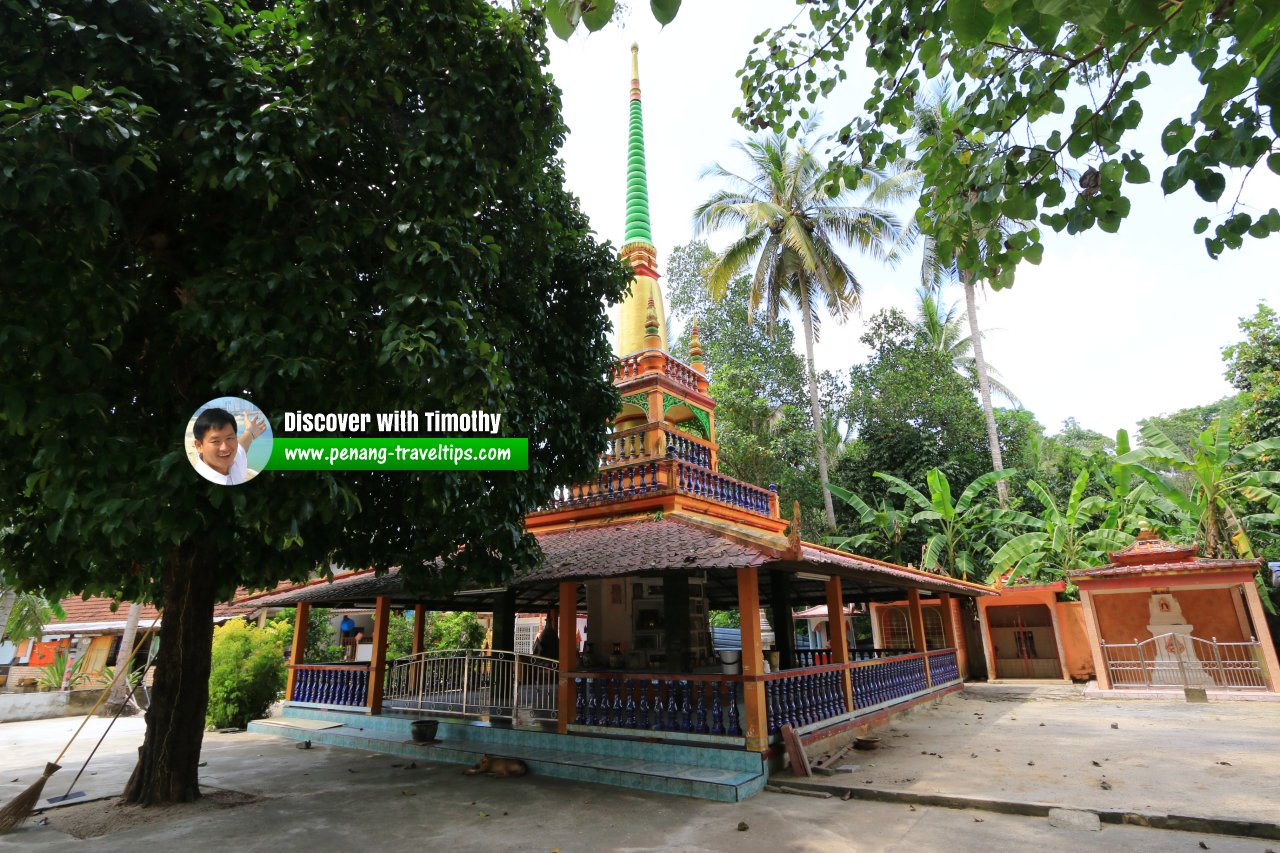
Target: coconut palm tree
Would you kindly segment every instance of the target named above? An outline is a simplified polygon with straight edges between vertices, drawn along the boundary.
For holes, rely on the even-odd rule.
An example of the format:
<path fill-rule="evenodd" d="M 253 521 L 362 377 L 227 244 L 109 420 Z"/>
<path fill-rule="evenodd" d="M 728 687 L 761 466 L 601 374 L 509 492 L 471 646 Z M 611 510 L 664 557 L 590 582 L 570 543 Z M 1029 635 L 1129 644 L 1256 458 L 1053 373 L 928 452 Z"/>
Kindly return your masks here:
<path fill-rule="evenodd" d="M 955 304 L 943 306 L 934 292 L 925 286 L 917 291 L 920 302 L 918 316 L 918 325 L 926 341 L 932 349 L 950 357 L 956 372 L 970 381 L 976 381 L 976 360 L 973 355 L 973 336 L 965 335 Z M 991 391 L 1005 398 L 1010 404 L 1020 407 L 1021 403 L 1009 388 L 1002 383 L 995 367 L 989 364 L 986 367 Z"/>
<path fill-rule="evenodd" d="M 933 223 L 926 223 L 923 229 L 925 237 L 921 279 L 924 286 L 936 292 L 948 282 L 958 280 L 963 287 L 973 360 L 986 427 L 993 470 L 1004 469 L 992 402 L 992 381 L 983 350 L 982 336 L 977 317 L 976 292 L 980 283 L 971 269 L 961 269 L 958 260 L 961 255 L 975 252 L 981 257 L 993 231 L 1006 235 L 1026 228 L 1028 224 L 1001 216 L 991 223 L 970 220 L 963 224 L 964 237 L 948 257 L 940 257 L 930 233 Z M 940 90 L 933 99 L 918 109 L 913 117 L 916 144 L 937 147 L 945 145 L 966 162 L 984 149 L 981 141 L 972 140 L 965 132 L 963 120 L 947 90 Z M 1007 484 L 1000 480 L 996 485 L 1001 507 L 1007 507 Z M 969 190 L 971 206 L 978 203 L 978 192 Z"/>
<path fill-rule="evenodd" d="M 815 446 L 827 524 L 835 529 L 834 507 L 828 490 L 828 459 L 821 433 L 824 425 L 813 346 L 820 333 L 821 307 L 837 322 L 845 320 L 859 305 L 861 285 L 855 273 L 836 251 L 839 245 L 851 246 L 884 261 L 892 258 L 903 229 L 896 216 L 885 209 L 851 203 L 857 191 L 866 191 L 869 206 L 909 193 L 909 184 L 894 177 L 870 172 L 861 186 L 853 188 L 835 180 L 836 193 L 826 192 L 833 183 L 826 168 L 804 142 L 805 133 L 794 147 L 785 135 L 775 134 L 735 145 L 750 162 L 750 171 L 743 176 L 717 164 L 702 173 L 728 182 L 695 210 L 694 223 L 698 233 L 729 226 L 742 232 L 714 262 L 706 280 L 713 297 L 721 298 L 734 275 L 755 262 L 749 302 L 753 316 L 763 311 L 767 330 L 771 335 L 780 312 L 794 307 L 800 311 L 805 340 L 808 388 L 815 435 Z"/>

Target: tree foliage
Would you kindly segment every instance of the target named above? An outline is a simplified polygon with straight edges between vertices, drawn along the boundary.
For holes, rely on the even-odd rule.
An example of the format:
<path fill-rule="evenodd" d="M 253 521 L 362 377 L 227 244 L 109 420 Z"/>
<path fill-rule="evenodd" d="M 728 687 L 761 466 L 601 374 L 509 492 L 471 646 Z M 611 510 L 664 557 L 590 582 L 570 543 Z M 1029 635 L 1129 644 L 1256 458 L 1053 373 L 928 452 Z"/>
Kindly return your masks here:
<path fill-rule="evenodd" d="M 709 393 L 715 401 L 719 468 L 725 474 L 763 487 L 777 483 L 782 507 L 790 507 L 795 500 L 801 501 L 803 518 L 816 529 L 821 528 L 823 508 L 813 457 L 813 424 L 806 396 L 804 360 L 794 352 L 794 330 L 786 317 L 778 317 L 773 335 L 766 335 L 760 323 L 752 321 L 749 278 L 733 279 L 723 299 L 711 298 L 706 274 L 715 256 L 704 242 L 695 242 L 675 248 L 668 263 L 667 280 L 671 318 L 683 321 L 684 329 L 671 348 L 676 357 L 687 359 L 692 322 L 697 321 L 709 383 Z M 821 392 L 826 410 L 838 410 L 842 403 L 842 387 L 828 373 L 821 377 Z"/>
<path fill-rule="evenodd" d="M 486 636 L 485 626 L 479 620 L 476 613 L 467 611 L 431 613 L 424 637 L 425 649 L 477 649 L 482 647 Z"/>
<path fill-rule="evenodd" d="M 1197 523 L 1197 540 L 1202 546 L 1204 557 L 1219 558 L 1255 556 L 1249 530 L 1254 525 L 1272 525 L 1280 523 L 1280 494 L 1274 490 L 1280 483 L 1280 470 L 1255 470 L 1254 461 L 1280 450 L 1280 436 L 1262 440 L 1237 449 L 1232 448 L 1226 417 L 1214 422 L 1194 440 L 1191 453 L 1184 453 L 1168 436 L 1150 424 L 1141 430 L 1144 446 L 1118 457 L 1117 463 L 1136 466 L 1136 471 L 1165 499 Z M 1161 469 L 1170 468 L 1185 474 L 1190 486 L 1185 489 L 1161 476 Z M 1245 514 L 1251 505 L 1264 511 Z"/>
<path fill-rule="evenodd" d="M 858 444 L 833 472 L 833 481 L 874 505 L 889 493 L 885 482 L 875 477 L 875 472 L 885 472 L 908 482 L 923 482 L 927 471 L 936 467 L 952 481 L 967 483 L 991 468 L 985 448 L 983 417 L 968 378 L 955 373 L 950 355 L 933 348 L 912 322 L 898 310 L 880 311 L 867 322 L 862 342 L 871 348 L 871 356 L 864 364 L 851 368 L 849 401 L 844 414 L 856 431 Z"/>
<path fill-rule="evenodd" d="M 1033 529 L 1007 540 L 991 558 L 993 570 L 987 581 L 992 582 L 1007 571 L 1009 583 L 1021 577 L 1034 582 L 1063 580 L 1067 572 L 1099 565 L 1109 550 L 1118 550 L 1133 541 L 1133 535 L 1116 527 L 1120 516 L 1110 514 L 1107 500 L 1100 496 L 1084 496 L 1090 475 L 1088 470 L 1081 470 L 1077 477 L 1067 500 L 1063 506 L 1042 486 L 1033 480 L 1027 484 L 1042 504 L 1043 512 L 1038 518 L 1019 513 L 1019 522 Z"/>
<path fill-rule="evenodd" d="M 1126 147 L 1143 117 L 1146 89 L 1167 79 L 1158 69 L 1187 58 L 1198 73 L 1193 107 L 1167 125 L 1160 136 L 1163 154 L 1175 158 L 1160 178 L 1166 194 L 1190 185 L 1206 203 L 1217 203 L 1227 188 L 1227 170 L 1263 166 L 1280 174 L 1280 13 L 1268 4 L 1139 0 L 991 0 L 885 0 L 816 0 L 789 23 L 761 34 L 741 73 L 744 102 L 736 114 L 746 128 L 799 128 L 817 104 L 849 77 L 848 61 L 857 51 L 875 76 L 860 116 L 849 118 L 840 135 L 847 177 L 855 178 L 864 166 L 881 167 L 905 157 L 914 108 L 930 81 L 955 79 L 956 109 L 965 131 L 926 145 L 916 161 L 925 189 L 917 221 L 930 223 L 942 257 L 958 256 L 959 264 L 998 288 L 1010 285 L 1019 260 L 1038 262 L 1043 247 L 1036 227 L 1007 238 L 997 228 L 1000 217 L 1034 221 L 1071 234 L 1095 227 L 1114 233 L 1131 210 L 1125 187 L 1151 181 L 1150 153 Z M 1205 242 L 1211 256 L 1280 229 L 1280 212 L 1273 208 L 1258 216 L 1234 206 Z M 1195 233 L 1204 233 L 1212 223 L 1207 215 L 1195 222 Z M 983 229 L 981 240 L 969 240 L 975 222 Z"/>
<path fill-rule="evenodd" d="M 1240 319 L 1240 329 L 1245 338 L 1224 348 L 1223 353 L 1227 368 L 1226 375 L 1229 382 L 1242 393 L 1234 427 L 1244 441 L 1254 441 L 1280 435 L 1280 315 L 1266 303 L 1260 303 L 1255 314 Z"/>
<path fill-rule="evenodd" d="M 401 568 L 411 584 L 451 587 L 467 576 L 490 583 L 539 558 L 521 520 L 553 487 L 590 473 L 603 426 L 616 409 L 603 304 L 621 295 L 630 278 L 612 250 L 596 243 L 555 158 L 565 134 L 540 24 L 477 0 L 284 4 L 103 2 L 52 15 L 43 5 L 2 0 L 7 54 L 0 114 L 0 265 L 8 283 L 0 292 L 0 344 L 19 370 L 7 374 L 0 417 L 0 512 L 9 528 L 0 540 L 0 564 L 25 586 L 163 603 L 165 616 L 147 739 L 128 797 L 149 803 L 197 797 L 198 723 L 204 718 L 212 605 L 241 585 L 261 587 L 332 564 Z M 530 437 L 530 468 L 524 472 L 404 474 L 318 472 L 260 477 L 245 488 L 212 487 L 190 471 L 179 439 L 196 406 L 228 392 L 256 399 L 273 420 L 286 411 L 483 410 L 502 413 L 507 435 Z"/>

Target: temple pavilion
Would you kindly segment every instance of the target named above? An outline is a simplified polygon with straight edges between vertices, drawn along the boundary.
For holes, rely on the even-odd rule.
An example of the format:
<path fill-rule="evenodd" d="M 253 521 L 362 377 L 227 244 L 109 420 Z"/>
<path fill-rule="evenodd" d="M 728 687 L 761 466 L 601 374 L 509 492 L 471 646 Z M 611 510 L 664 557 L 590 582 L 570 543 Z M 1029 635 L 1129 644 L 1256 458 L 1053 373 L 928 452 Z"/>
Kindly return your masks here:
<path fill-rule="evenodd" d="M 840 552 L 801 539 L 798 517 L 784 519 L 776 489 L 733 479 L 718 470 L 715 409 L 695 328 L 688 364 L 670 355 L 655 246 L 651 240 L 637 48 L 632 46 L 625 238 L 622 253 L 636 271 L 632 287 L 621 306 L 614 373 L 621 404 L 601 447 L 596 477 L 559 489 L 525 523 L 545 554 L 544 564 L 499 588 L 462 590 L 445 599 L 423 599 L 410 593 L 395 570 L 381 576 L 362 570 L 256 599 L 258 606 L 297 606 L 300 626 L 310 605 L 374 611 L 372 661 L 324 666 L 303 661 L 305 630 L 295 636 L 284 717 L 252 724 L 254 730 L 468 764 L 482 751 L 522 757 L 535 773 L 733 801 L 756 792 L 780 760 L 783 727 L 811 739 L 864 728 L 914 704 L 961 688 L 965 663 L 957 658 L 956 598 L 991 594 L 987 587 Z M 793 610 L 819 605 L 840 613 L 850 604 L 906 599 L 913 642 L 904 648 L 853 647 L 842 619 L 830 620 L 824 648 L 796 649 Z M 423 613 L 443 610 L 492 611 L 492 649 L 422 651 Z M 555 644 L 536 655 L 516 646 L 517 613 L 549 613 Z M 386 660 L 386 627 L 391 611 L 414 611 L 414 654 L 400 661 Z M 742 613 L 740 648 L 714 650 L 707 618 L 714 609 Z M 941 603 L 941 639 L 926 647 L 922 600 Z M 436 720 L 436 739 L 426 746 L 406 742 L 415 720 Z M 767 607 L 777 647 L 763 648 L 759 615 Z"/>

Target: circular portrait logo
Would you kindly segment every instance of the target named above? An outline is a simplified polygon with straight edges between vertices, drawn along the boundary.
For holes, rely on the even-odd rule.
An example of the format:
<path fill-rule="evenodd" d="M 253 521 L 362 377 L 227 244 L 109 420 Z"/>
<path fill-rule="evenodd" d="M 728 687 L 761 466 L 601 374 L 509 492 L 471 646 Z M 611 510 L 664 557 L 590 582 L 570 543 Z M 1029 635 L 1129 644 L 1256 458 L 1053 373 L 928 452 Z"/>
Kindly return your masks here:
<path fill-rule="evenodd" d="M 184 447 L 188 458 L 197 473 L 211 482 L 221 485 L 238 485 L 253 479 L 265 466 L 271 455 L 273 437 L 270 424 L 259 408 L 249 401 L 235 397 L 221 397 L 209 401 L 198 408 L 186 425 Z"/>

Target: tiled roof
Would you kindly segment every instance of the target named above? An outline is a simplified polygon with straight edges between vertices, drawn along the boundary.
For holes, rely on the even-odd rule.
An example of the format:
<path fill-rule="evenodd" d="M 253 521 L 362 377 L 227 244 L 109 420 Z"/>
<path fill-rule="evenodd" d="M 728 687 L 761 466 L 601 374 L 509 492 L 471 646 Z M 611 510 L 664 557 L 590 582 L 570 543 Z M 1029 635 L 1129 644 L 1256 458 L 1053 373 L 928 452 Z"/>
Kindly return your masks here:
<path fill-rule="evenodd" d="M 46 631 L 65 630 L 71 627 L 92 625 L 99 630 L 110 630 L 123 629 L 126 623 L 130 604 L 126 602 L 116 602 L 107 597 L 93 596 L 86 599 L 78 596 L 74 596 L 60 600 L 60 605 L 65 612 L 65 618 L 55 618 L 44 626 Z M 254 608 L 236 603 L 219 603 L 214 607 L 213 619 L 217 621 L 249 613 Z M 146 627 L 157 618 L 158 611 L 153 604 L 143 604 L 139 612 L 139 626 Z M 236 593 L 249 593 L 243 588 Z"/>
<path fill-rule="evenodd" d="M 1197 552 L 1195 546 L 1181 546 L 1155 537 L 1145 532 L 1123 550 L 1109 553 L 1113 565 L 1135 565 L 1180 562 L 1195 560 Z"/>
<path fill-rule="evenodd" d="M 640 521 L 535 533 L 546 559 L 542 567 L 518 579 L 518 583 L 528 583 L 658 573 L 666 571 L 690 571 L 702 569 L 730 569 L 763 565 L 774 557 L 764 548 L 739 543 L 727 537 L 673 518 L 655 521 Z"/>
<path fill-rule="evenodd" d="M 364 599 L 371 600 L 382 595 L 394 595 L 402 590 L 398 569 L 394 568 L 380 577 L 371 569 L 356 571 L 336 576 L 332 580 L 320 579 L 298 585 L 261 597 L 254 598 L 252 602 L 255 606 L 267 607 L 285 604 L 308 603 L 327 603 L 339 598 L 345 601 Z"/>
<path fill-rule="evenodd" d="M 1244 569 L 1255 570 L 1261 565 L 1261 560 L 1227 559 L 1198 559 L 1133 565 L 1107 565 L 1091 569 L 1079 570 L 1067 573 L 1070 578 L 1085 578 L 1176 573 L 1181 574 L 1228 571 Z"/>
<path fill-rule="evenodd" d="M 767 546 L 739 540 L 733 536 L 672 515 L 656 520 L 647 519 L 535 532 L 546 559 L 540 567 L 516 577 L 511 585 L 527 597 L 563 581 L 660 574 L 669 572 L 724 571 L 745 567 L 777 568 L 793 572 L 818 571 L 842 577 L 865 594 L 879 594 L 909 588 L 968 595 L 994 593 L 990 588 L 948 577 L 850 555 L 802 542 L 802 560 L 792 560 Z M 406 602 L 414 599 L 404 590 L 398 569 L 380 576 L 368 569 L 329 581 L 316 581 L 252 600 L 257 607 L 304 603 L 349 606 L 352 601 L 370 602 L 380 595 Z M 490 602 L 492 593 L 466 596 L 466 604 L 481 608 Z"/>
<path fill-rule="evenodd" d="M 802 543 L 803 563 L 818 569 L 830 567 L 845 570 L 841 574 L 874 582 L 878 581 L 901 588 L 915 587 L 926 590 L 970 595 L 993 594 L 994 590 L 982 585 L 912 568 L 903 567 L 842 552 L 809 543 Z"/>
<path fill-rule="evenodd" d="M 818 618 L 825 619 L 828 615 L 828 609 L 826 604 L 819 604 L 803 610 L 793 612 L 793 618 Z M 851 615 L 853 606 L 850 604 L 844 606 L 843 610 L 846 615 Z"/>
<path fill-rule="evenodd" d="M 1245 569 L 1255 569 L 1261 564 L 1261 560 L 1223 559 L 1198 558 L 1195 546 L 1178 545 L 1158 538 L 1144 530 L 1135 541 L 1121 551 L 1109 553 L 1113 563 L 1104 566 L 1069 572 L 1068 576 L 1075 579 L 1153 574 L 1214 572 Z"/>

